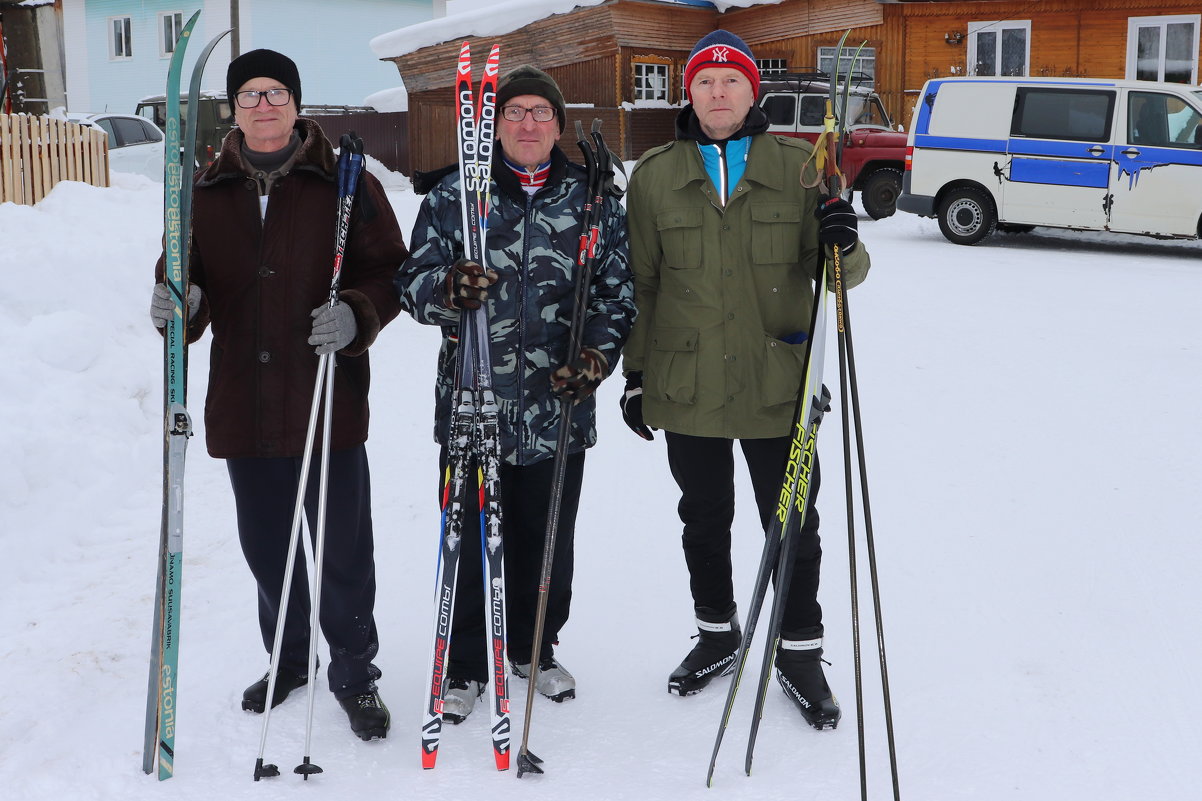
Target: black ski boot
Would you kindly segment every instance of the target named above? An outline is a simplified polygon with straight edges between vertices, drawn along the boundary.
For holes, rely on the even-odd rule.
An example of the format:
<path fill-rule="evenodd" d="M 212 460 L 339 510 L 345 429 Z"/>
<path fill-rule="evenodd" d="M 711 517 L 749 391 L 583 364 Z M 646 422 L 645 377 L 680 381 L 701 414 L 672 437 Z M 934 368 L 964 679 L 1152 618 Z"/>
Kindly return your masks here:
<path fill-rule="evenodd" d="M 688 696 L 700 692 L 716 677 L 726 675 L 733 670 L 737 651 L 741 642 L 741 631 L 737 617 L 736 607 L 732 604 L 724 613 L 703 607 L 696 608 L 698 630 L 697 643 L 669 678 L 669 692 L 684 696 Z"/>
<path fill-rule="evenodd" d="M 787 696 L 795 703 L 808 724 L 820 731 L 826 728 L 835 729 L 841 717 L 841 710 L 828 685 L 822 669 L 822 630 L 820 626 L 789 633 L 782 632 L 775 661 L 778 681 Z"/>
<path fill-rule="evenodd" d="M 362 740 L 367 741 L 377 738 L 386 738 L 390 727 L 390 714 L 374 685 L 369 691 L 339 699 L 339 703 L 347 715 L 353 732 Z"/>
<path fill-rule="evenodd" d="M 277 676 L 273 694 L 272 709 L 283 702 L 291 692 L 307 684 L 307 675 L 298 675 L 285 670 L 280 670 Z M 259 713 L 264 712 L 270 672 L 268 672 L 258 681 L 246 688 L 243 694 L 242 703 L 243 710 Z"/>

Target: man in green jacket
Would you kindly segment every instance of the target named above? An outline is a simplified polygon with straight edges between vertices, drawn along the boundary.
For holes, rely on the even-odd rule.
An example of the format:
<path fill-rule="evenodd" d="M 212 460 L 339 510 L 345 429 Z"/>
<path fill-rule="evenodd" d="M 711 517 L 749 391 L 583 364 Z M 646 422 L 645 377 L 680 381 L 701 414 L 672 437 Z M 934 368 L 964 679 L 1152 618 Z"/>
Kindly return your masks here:
<path fill-rule="evenodd" d="M 812 187 L 816 182 L 809 142 L 766 134 L 768 120 L 755 103 L 760 79 L 749 47 L 736 36 L 720 29 L 699 41 L 684 69 L 689 103 L 678 116 L 676 141 L 645 153 L 635 168 L 629 186 L 628 220 L 638 316 L 623 360 L 627 386 L 621 402 L 625 422 L 641 437 L 652 440 L 651 428 L 664 429 L 670 468 L 682 494 L 678 510 L 684 526 L 683 544 L 699 633 L 697 644 L 669 678 L 669 691 L 685 696 L 701 691 L 714 677 L 730 672 L 740 639 L 731 568 L 731 526 L 734 515 L 733 442 L 737 439 L 747 462 L 762 523 L 766 529 L 774 513 L 789 450 L 791 424 L 801 380 L 816 271 L 833 244 L 841 248 L 844 285 L 849 288 L 863 281 L 870 259 L 858 239 L 855 213 L 844 199 L 823 197 Z M 786 597 L 776 666 L 780 683 L 810 725 L 820 729 L 837 725 L 841 713 L 821 670 L 823 621 L 817 598 L 821 552 L 814 501 L 820 476 L 815 462 L 809 509 L 797 544 L 791 582 Z"/>

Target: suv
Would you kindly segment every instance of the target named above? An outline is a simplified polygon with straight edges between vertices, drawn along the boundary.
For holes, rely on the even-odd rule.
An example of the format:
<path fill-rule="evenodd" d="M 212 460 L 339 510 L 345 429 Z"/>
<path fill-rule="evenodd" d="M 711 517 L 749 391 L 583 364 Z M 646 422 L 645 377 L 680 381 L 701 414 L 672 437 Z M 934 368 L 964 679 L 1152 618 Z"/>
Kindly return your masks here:
<path fill-rule="evenodd" d="M 897 198 L 901 192 L 907 135 L 896 131 L 878 95 L 859 84 L 869 80 L 865 75 L 851 75 L 841 166 L 849 189 L 859 191 L 865 211 L 875 220 L 890 216 L 895 212 Z M 762 79 L 759 103 L 769 119 L 769 133 L 802 138 L 815 143 L 823 130 L 826 101 L 829 95 L 829 75 L 821 72 L 764 75 Z"/>
<path fill-rule="evenodd" d="M 220 151 L 222 140 L 235 125 L 233 111 L 223 92 L 202 91 L 199 98 L 199 113 L 196 150 L 194 157 L 199 167 L 206 167 L 215 160 Z M 136 115 L 151 120 L 161 129 L 166 129 L 166 95 L 157 95 L 144 98 L 137 104 Z M 181 117 L 186 120 L 190 104 L 187 94 L 180 94 Z"/>

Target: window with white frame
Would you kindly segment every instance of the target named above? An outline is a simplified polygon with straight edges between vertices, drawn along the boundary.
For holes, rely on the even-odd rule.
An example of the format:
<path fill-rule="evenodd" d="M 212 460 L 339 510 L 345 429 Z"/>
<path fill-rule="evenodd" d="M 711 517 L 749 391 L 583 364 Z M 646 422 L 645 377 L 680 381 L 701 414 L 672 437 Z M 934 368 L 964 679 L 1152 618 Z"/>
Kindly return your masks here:
<path fill-rule="evenodd" d="M 1030 38 L 1030 20 L 975 21 L 968 23 L 968 44 L 967 57 L 969 74 L 980 76 L 1025 76 L 1029 74 Z"/>
<path fill-rule="evenodd" d="M 855 50 L 844 48 L 840 55 L 837 71 L 837 75 L 842 76 L 853 74 L 859 78 L 860 85 L 871 87 L 875 80 L 875 48 L 863 47 L 857 55 Z M 818 47 L 818 70 L 827 74 L 831 75 L 837 47 Z"/>
<path fill-rule="evenodd" d="M 1202 15 L 1176 15 L 1153 17 L 1133 17 L 1128 20 L 1127 60 L 1126 77 L 1130 79 L 1195 84 L 1198 79 L 1197 67 L 1199 55 L 1199 31 L 1202 24 Z"/>
<path fill-rule="evenodd" d="M 634 100 L 668 100 L 669 63 L 659 63 L 635 62 L 633 65 L 634 69 Z"/>
<path fill-rule="evenodd" d="M 131 19 L 128 15 L 123 17 L 114 17 L 109 19 L 109 33 L 110 59 L 125 59 L 132 58 Z"/>
<path fill-rule="evenodd" d="M 767 58 L 761 59 L 757 58 L 756 63 L 759 73 L 764 76 L 787 73 L 787 59 L 783 58 Z"/>
<path fill-rule="evenodd" d="M 158 14 L 158 23 L 160 52 L 160 56 L 169 56 L 174 52 L 176 43 L 183 28 L 182 19 L 182 12 L 168 12 Z"/>

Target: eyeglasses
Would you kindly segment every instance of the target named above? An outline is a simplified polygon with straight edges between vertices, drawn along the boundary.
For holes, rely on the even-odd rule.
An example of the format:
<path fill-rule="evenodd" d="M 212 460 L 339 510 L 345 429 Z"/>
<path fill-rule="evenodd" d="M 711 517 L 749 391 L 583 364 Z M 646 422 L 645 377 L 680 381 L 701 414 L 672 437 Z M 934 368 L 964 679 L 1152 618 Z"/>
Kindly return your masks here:
<path fill-rule="evenodd" d="M 273 88 L 265 90 L 257 90 L 237 92 L 235 96 L 238 107 L 246 109 L 256 108 L 260 102 L 260 98 L 265 97 L 270 106 L 282 106 L 288 103 L 291 97 L 291 90 L 286 88 Z"/>
<path fill-rule="evenodd" d="M 535 122 L 544 123 L 556 118 L 556 108 L 547 106 L 537 106 L 530 108 L 514 105 L 507 105 L 501 108 L 503 119 L 512 122 L 522 122 L 528 113 L 532 116 Z"/>

